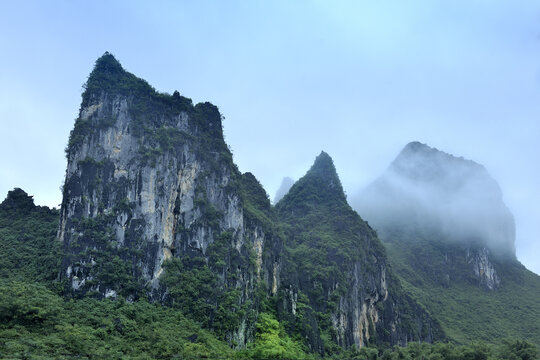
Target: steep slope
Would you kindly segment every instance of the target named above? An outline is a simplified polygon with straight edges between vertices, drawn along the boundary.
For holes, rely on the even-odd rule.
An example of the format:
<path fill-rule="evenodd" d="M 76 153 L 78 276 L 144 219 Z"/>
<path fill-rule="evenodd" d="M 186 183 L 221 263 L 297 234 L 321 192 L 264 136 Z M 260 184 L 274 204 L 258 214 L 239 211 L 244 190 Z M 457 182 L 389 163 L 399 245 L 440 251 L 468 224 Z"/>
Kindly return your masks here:
<path fill-rule="evenodd" d="M 276 315 L 291 334 L 300 334 L 309 349 L 323 353 L 351 346 L 360 347 L 370 343 L 393 345 L 416 340 L 430 341 L 442 337 L 439 328 L 419 305 L 403 294 L 398 282 L 387 266 L 384 250 L 374 233 L 348 206 L 331 159 L 322 153 L 308 174 L 294 186 L 276 208 L 272 207 L 265 191 L 252 174 L 239 172 L 223 139 L 221 115 L 215 105 L 204 103 L 195 105 L 177 92 L 172 95 L 158 93 L 146 82 L 125 71 L 111 54 L 105 53 L 96 64 L 86 83 L 79 116 L 71 133 L 66 153 L 68 161 L 58 233 L 64 252 L 59 276 L 67 296 L 106 298 L 124 297 L 131 301 L 145 297 L 176 308 L 235 347 L 243 348 L 254 339 L 261 311 L 265 312 L 261 322 L 274 325 Z"/>
<path fill-rule="evenodd" d="M 498 341 L 506 337 L 517 337 L 540 342 L 540 278 L 526 269 L 516 260 L 514 247 L 515 233 L 513 216 L 504 204 L 499 186 L 482 165 L 455 157 L 423 144 L 414 142 L 407 145 L 381 177 L 363 191 L 352 203 L 362 217 L 366 218 L 376 230 L 386 246 L 390 262 L 408 290 L 439 319 L 447 335 L 454 340 L 464 343 L 474 340 Z"/>
<path fill-rule="evenodd" d="M 199 322 L 215 329 L 232 343 L 241 346 L 253 337 L 257 300 L 257 279 L 264 278 L 277 281 L 277 256 L 266 256 L 267 240 L 264 213 L 246 199 L 245 187 L 249 185 L 251 191 L 261 184 L 252 184 L 249 176 L 240 174 L 223 139 L 221 117 L 217 107 L 209 103 L 192 104 L 190 100 L 175 92 L 172 96 L 156 92 L 148 83 L 125 71 L 111 54 L 105 53 L 97 62 L 87 81 L 79 116 L 72 131 L 66 152 L 68 161 L 58 236 L 63 244 L 65 254 L 60 275 L 68 284 L 65 290 L 76 296 L 88 294 L 104 297 L 124 296 L 132 299 L 148 295 L 152 298 L 179 307 Z M 277 285 L 270 282 L 268 290 L 275 289 Z"/>
<path fill-rule="evenodd" d="M 336 351 L 336 345 L 347 348 L 351 346 L 360 347 L 370 344 L 403 344 L 415 340 L 432 341 L 443 337 L 439 327 L 422 308 L 404 294 L 399 283 L 388 266 L 383 246 L 374 232 L 348 205 L 332 160 L 327 153 L 322 152 L 306 175 L 295 183 L 288 193 L 276 206 L 279 217 L 286 225 L 285 230 L 288 246 L 288 261 L 283 270 L 281 301 L 283 319 L 306 339 L 315 351 L 332 353 Z"/>

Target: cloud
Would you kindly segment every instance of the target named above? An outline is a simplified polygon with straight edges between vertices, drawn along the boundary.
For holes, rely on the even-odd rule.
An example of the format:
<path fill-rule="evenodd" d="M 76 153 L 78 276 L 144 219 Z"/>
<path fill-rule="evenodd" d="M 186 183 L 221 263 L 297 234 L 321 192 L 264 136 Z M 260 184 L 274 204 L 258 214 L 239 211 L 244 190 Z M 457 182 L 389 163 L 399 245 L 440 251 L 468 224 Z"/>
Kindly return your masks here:
<path fill-rule="evenodd" d="M 432 239 L 476 245 L 485 245 L 497 255 L 515 257 L 515 228 L 513 216 L 503 202 L 500 187 L 483 166 L 469 160 L 458 158 L 417 142 L 413 142 L 407 145 L 390 166 L 386 172 L 352 201 L 353 205 L 361 215 L 382 232 L 391 228 L 401 228 L 412 231 Z"/>

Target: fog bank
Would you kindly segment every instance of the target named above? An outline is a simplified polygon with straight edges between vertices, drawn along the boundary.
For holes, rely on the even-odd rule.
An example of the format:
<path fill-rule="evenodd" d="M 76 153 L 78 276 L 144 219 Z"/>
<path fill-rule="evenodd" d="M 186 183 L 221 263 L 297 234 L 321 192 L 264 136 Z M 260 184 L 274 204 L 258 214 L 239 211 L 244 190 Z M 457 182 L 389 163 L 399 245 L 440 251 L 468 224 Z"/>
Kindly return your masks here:
<path fill-rule="evenodd" d="M 456 157 L 414 141 L 406 146 L 382 176 L 356 196 L 351 199 L 352 206 L 379 231 L 391 228 L 401 227 L 405 231 L 412 229 L 426 236 L 435 236 L 449 241 L 485 245 L 493 252 L 500 255 L 515 257 L 515 228 L 513 216 L 504 203 L 500 187 L 483 166 L 472 161 Z"/>

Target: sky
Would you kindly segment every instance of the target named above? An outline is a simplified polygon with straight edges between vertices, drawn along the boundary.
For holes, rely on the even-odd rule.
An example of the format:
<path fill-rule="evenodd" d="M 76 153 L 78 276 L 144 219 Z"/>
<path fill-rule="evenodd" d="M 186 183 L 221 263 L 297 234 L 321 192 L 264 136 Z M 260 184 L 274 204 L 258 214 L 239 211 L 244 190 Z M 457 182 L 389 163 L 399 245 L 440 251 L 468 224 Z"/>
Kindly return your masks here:
<path fill-rule="evenodd" d="M 21 186 L 41 205 L 58 206 L 66 164 L 64 149 L 80 105 L 82 87 L 96 59 L 106 51 L 112 52 L 127 70 L 145 79 L 159 91 L 171 93 L 175 90 L 197 102 L 210 101 L 219 107 L 224 117 L 224 134 L 240 170 L 253 172 L 273 199 L 283 177 L 301 178 L 322 149 L 332 156 L 346 192 L 353 195 L 381 175 L 405 144 L 415 140 L 482 164 L 500 184 L 505 201 L 515 217 L 517 229 L 517 256 L 527 267 L 540 275 L 540 62 L 540 3 L 536 1 L 459 0 L 391 1 L 200 1 L 16 1 L 0 1 L 0 194 Z"/>

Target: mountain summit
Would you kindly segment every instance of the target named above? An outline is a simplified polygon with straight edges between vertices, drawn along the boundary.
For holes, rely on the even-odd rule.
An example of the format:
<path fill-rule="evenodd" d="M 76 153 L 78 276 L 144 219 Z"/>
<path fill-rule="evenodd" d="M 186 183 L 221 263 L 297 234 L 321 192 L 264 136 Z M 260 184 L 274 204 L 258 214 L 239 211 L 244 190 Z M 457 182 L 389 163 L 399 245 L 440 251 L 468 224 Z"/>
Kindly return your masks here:
<path fill-rule="evenodd" d="M 419 142 L 407 144 L 384 173 L 353 200 L 353 206 L 377 231 L 386 248 L 390 264 L 416 300 L 425 306 L 440 321 L 444 331 L 451 339 L 462 343 L 474 340 L 498 341 L 506 337 L 519 337 L 538 341 L 538 322 L 540 307 L 537 300 L 540 287 L 540 278 L 526 269 L 516 260 L 514 247 L 515 229 L 513 217 L 503 201 L 500 187 L 483 166 L 473 161 L 451 155 Z M 520 294 L 520 300 L 516 301 L 515 294 Z"/>
<path fill-rule="evenodd" d="M 282 284 L 291 288 L 291 309 L 302 309 L 301 317 L 284 319 L 295 326 L 305 338 L 309 338 L 314 350 L 325 352 L 330 344 L 322 339 L 335 337 L 337 344 L 346 348 L 353 346 L 360 347 L 370 344 L 404 344 L 413 339 L 428 341 L 445 338 L 439 326 L 421 307 L 405 294 L 393 273 L 387 265 L 384 248 L 373 229 L 354 212 L 348 204 L 332 159 L 327 153 L 321 152 L 305 176 L 298 180 L 276 207 L 278 218 L 284 223 L 289 252 L 286 257 L 287 269 Z"/>
<path fill-rule="evenodd" d="M 412 142 L 405 147 L 382 176 L 367 188 L 354 203 L 360 214 L 378 226 L 390 221 L 394 224 L 417 224 L 427 231 L 439 231 L 452 241 L 484 246 L 497 256 L 515 258 L 515 227 L 513 217 L 503 201 L 500 187 L 483 166 L 472 161 L 456 157 L 418 142 Z"/>
<path fill-rule="evenodd" d="M 332 159 L 326 152 L 322 151 L 316 158 L 313 164 L 306 174 L 291 187 L 288 192 L 276 206 L 284 212 L 290 206 L 295 207 L 297 212 L 301 209 L 297 205 L 301 204 L 304 212 L 307 211 L 307 207 L 320 206 L 327 204 L 346 203 L 346 198 L 339 178 Z M 296 201 L 292 199 L 297 199 L 302 201 Z"/>
<path fill-rule="evenodd" d="M 294 185 L 294 181 L 292 178 L 288 177 L 284 177 L 281 182 L 280 186 L 276 192 L 274 199 L 273 204 L 277 204 L 288 192 L 293 185 Z"/>
<path fill-rule="evenodd" d="M 19 188 L 16 188 L 8 192 L 6 199 L 0 204 L 0 209 L 6 211 L 10 211 L 29 212 L 35 208 L 33 197 L 28 195 L 25 191 Z"/>

